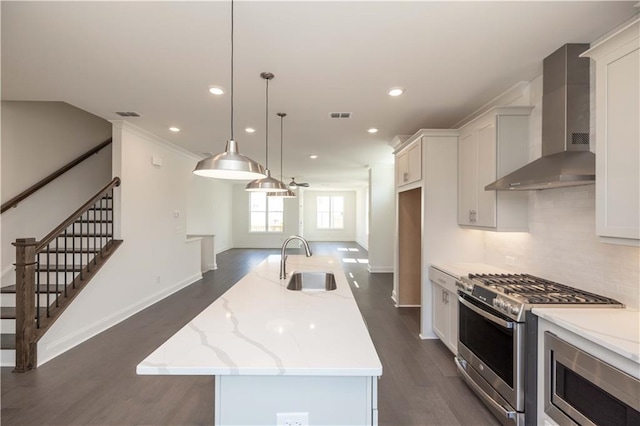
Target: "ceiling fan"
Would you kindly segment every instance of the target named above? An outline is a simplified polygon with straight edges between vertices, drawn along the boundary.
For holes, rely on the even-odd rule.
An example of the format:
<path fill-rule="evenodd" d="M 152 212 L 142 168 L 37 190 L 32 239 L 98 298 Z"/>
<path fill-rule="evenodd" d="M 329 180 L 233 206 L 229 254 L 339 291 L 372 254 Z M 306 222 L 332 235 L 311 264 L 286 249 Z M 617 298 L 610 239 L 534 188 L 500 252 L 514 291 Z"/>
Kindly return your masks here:
<path fill-rule="evenodd" d="M 302 183 L 300 183 L 296 182 L 294 177 L 292 177 L 292 181 L 289 183 L 289 187 L 291 188 L 302 187 L 309 187 L 309 183 L 300 182 Z"/>

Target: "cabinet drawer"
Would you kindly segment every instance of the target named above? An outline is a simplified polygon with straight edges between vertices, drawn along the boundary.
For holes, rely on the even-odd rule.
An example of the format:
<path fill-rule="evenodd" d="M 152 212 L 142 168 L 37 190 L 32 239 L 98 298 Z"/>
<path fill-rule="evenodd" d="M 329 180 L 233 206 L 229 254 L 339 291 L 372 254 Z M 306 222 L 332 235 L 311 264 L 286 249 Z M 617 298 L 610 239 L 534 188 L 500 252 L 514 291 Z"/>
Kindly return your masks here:
<path fill-rule="evenodd" d="M 429 279 L 436 284 L 454 294 L 458 293 L 457 292 L 456 284 L 456 278 L 432 266 L 429 269 Z"/>

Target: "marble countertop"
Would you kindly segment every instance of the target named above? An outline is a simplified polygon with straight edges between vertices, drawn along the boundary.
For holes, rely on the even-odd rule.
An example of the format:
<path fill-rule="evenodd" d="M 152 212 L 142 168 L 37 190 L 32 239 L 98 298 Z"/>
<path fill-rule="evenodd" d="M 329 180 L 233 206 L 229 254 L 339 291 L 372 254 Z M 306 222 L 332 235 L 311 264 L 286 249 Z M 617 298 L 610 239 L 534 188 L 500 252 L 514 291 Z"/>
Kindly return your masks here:
<path fill-rule="evenodd" d="M 137 374 L 144 375 L 286 375 L 309 376 L 381 376 L 382 366 L 342 268 L 341 260 L 332 256 L 312 256 L 290 255 L 286 266 L 290 274 L 295 271 L 325 271 L 335 273 L 337 290 L 325 292 L 306 292 L 286 290 L 286 280 L 278 280 L 280 255 L 272 255 L 257 266 L 236 284 L 146 358 L 137 367 Z"/>
<path fill-rule="evenodd" d="M 600 308 L 582 308 L 578 309 L 572 308 L 535 308 L 531 311 L 538 316 L 548 321 L 568 330 L 633 361 L 640 364 L 640 311 L 632 309 Z"/>
<path fill-rule="evenodd" d="M 503 269 L 490 265 L 482 263 L 461 262 L 451 263 L 439 263 L 437 262 L 431 265 L 431 266 L 459 279 L 463 277 L 467 277 L 470 273 L 483 274 L 501 273 L 505 274 L 514 273 L 514 272 Z"/>

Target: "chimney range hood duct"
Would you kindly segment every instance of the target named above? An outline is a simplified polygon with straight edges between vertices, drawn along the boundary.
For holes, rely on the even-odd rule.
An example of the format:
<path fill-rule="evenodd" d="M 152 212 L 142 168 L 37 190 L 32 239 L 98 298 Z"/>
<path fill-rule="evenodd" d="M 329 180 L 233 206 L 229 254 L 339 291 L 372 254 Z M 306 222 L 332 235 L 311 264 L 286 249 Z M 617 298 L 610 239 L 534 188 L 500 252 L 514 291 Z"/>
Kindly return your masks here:
<path fill-rule="evenodd" d="M 533 190 L 595 184 L 595 155 L 589 150 L 590 124 L 590 95 L 589 58 L 579 58 L 580 54 L 589 48 L 589 44 L 567 44 L 543 60 L 542 153 L 542 157 L 486 186 L 484 190 Z"/>

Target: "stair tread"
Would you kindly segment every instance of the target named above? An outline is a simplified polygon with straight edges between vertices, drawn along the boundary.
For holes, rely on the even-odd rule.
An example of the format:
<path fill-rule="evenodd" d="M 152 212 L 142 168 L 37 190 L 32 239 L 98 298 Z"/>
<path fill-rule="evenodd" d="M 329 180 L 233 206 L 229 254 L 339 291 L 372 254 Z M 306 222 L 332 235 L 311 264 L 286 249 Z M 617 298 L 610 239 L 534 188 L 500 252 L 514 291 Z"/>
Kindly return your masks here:
<path fill-rule="evenodd" d="M 15 334 L 1 334 L 0 337 L 0 349 L 4 350 L 7 349 L 15 349 Z"/>
<path fill-rule="evenodd" d="M 0 319 L 16 319 L 16 308 L 14 307 L 0 307 Z M 45 318 L 46 316 L 47 308 L 45 307 L 40 307 L 40 318 Z"/>
<path fill-rule="evenodd" d="M 52 293 L 62 293 L 64 290 L 64 284 L 59 285 L 56 292 L 56 286 L 50 284 L 49 286 L 45 285 L 38 285 L 40 294 L 46 294 L 47 292 Z M 12 285 L 4 287 L 0 288 L 0 293 L 5 294 L 15 294 L 17 289 L 16 285 Z"/>

